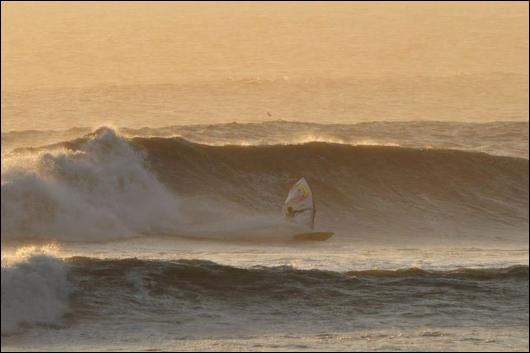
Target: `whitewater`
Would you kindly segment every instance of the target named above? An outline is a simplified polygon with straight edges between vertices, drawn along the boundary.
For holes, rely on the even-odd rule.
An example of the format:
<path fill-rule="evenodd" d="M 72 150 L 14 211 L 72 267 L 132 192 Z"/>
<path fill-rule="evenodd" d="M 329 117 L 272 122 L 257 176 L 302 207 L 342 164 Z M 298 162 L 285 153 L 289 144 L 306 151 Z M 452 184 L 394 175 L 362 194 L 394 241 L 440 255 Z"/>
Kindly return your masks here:
<path fill-rule="evenodd" d="M 2 132 L 2 350 L 66 350 L 74 341 L 78 350 L 140 349 L 145 350 L 441 350 L 528 350 L 528 122 L 461 123 L 457 122 L 367 122 L 356 124 L 321 124 L 286 121 L 135 128 L 117 127 L 79 127 L 66 130 L 21 130 Z M 335 231 L 335 237 L 324 243 L 297 243 L 289 237 L 299 229 L 282 219 L 280 209 L 291 184 L 303 175 L 311 184 L 318 207 L 316 229 Z"/>

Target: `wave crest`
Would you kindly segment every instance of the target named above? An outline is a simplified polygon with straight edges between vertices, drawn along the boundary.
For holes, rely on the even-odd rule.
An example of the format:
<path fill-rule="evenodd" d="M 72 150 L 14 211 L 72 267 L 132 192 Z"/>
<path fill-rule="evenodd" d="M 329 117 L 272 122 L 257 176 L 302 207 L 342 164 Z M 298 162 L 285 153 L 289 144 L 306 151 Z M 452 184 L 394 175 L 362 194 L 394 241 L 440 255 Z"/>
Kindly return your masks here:
<path fill-rule="evenodd" d="M 67 277 L 69 271 L 62 261 L 42 251 L 31 251 L 26 256 L 11 264 L 5 264 L 3 259 L 1 274 L 1 331 L 2 335 L 15 333 L 22 328 L 38 324 L 54 325 L 70 308 L 69 297 L 73 290 L 72 286 Z"/>
<path fill-rule="evenodd" d="M 34 155 L 15 154 L 5 159 L 9 167 L 2 172 L 2 198 L 1 203 L 2 225 L 2 237 L 9 238 L 27 237 L 48 238 L 68 240 L 98 240 L 119 237 L 133 236 L 153 228 L 164 229 L 174 227 L 181 219 L 177 200 L 157 179 L 154 175 L 146 169 L 144 157 L 130 145 L 128 141 L 107 127 L 97 130 L 85 139 L 78 140 L 63 149 L 42 150 Z"/>
<path fill-rule="evenodd" d="M 216 226 L 235 232 L 233 220 L 243 220 L 246 228 L 264 221 L 247 218 L 253 215 L 262 215 L 272 227 L 283 226 L 279 211 L 290 186 L 303 175 L 310 182 L 317 202 L 317 226 L 330 229 L 343 236 L 367 240 L 430 242 L 465 240 L 527 242 L 528 224 L 528 159 L 493 156 L 485 153 L 383 146 L 356 146 L 318 142 L 295 145 L 249 146 L 214 146 L 197 144 L 181 138 L 124 138 L 111 129 L 102 128 L 85 137 L 36 150 L 15 152 L 3 161 L 2 188 L 2 235 L 8 238 L 36 237 L 69 240 L 98 240 L 152 233 L 187 235 L 195 225 L 195 230 L 214 232 Z"/>

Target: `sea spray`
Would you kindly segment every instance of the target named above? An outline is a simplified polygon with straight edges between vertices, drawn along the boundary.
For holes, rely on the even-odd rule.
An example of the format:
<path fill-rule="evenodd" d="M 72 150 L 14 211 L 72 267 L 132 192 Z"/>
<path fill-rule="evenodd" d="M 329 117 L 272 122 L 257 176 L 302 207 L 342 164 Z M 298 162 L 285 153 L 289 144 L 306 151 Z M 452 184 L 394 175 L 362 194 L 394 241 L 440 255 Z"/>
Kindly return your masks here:
<path fill-rule="evenodd" d="M 28 148 L 5 154 L 2 161 L 2 239 L 38 238 L 77 241 L 107 240 L 149 234 L 159 235 L 208 237 L 223 240 L 237 239 L 256 240 L 256 232 L 263 233 L 265 239 L 287 239 L 292 232 L 284 233 L 280 210 L 290 185 L 303 176 L 311 182 L 317 202 L 317 228 L 336 232 L 336 239 L 401 243 L 416 244 L 444 244 L 458 241 L 502 244 L 511 241 L 528 244 L 528 159 L 457 150 L 387 146 L 359 146 L 322 142 L 315 142 L 292 145 L 226 146 L 203 145 L 175 137 L 126 137 L 109 128 L 101 128 L 83 137 L 36 149 Z"/>
<path fill-rule="evenodd" d="M 12 156 L 8 167 L 2 172 L 2 198 L 1 203 L 2 225 L 2 238 L 32 237 L 87 241 L 132 236 L 155 229 L 174 229 L 181 219 L 178 202 L 146 167 L 144 157 L 112 129 L 100 128 L 80 143 L 75 150 L 71 149 L 50 150 L 39 152 L 30 156 Z M 17 165 L 17 158 L 21 161 Z"/>
<path fill-rule="evenodd" d="M 36 324 L 47 325 L 57 324 L 63 315 L 70 309 L 69 298 L 74 289 L 68 279 L 68 270 L 63 261 L 55 257 L 46 249 L 30 249 L 22 248 L 14 257 L 7 259 L 2 254 L 1 287 L 1 331 L 2 335 L 14 333 L 25 327 L 29 327 Z"/>

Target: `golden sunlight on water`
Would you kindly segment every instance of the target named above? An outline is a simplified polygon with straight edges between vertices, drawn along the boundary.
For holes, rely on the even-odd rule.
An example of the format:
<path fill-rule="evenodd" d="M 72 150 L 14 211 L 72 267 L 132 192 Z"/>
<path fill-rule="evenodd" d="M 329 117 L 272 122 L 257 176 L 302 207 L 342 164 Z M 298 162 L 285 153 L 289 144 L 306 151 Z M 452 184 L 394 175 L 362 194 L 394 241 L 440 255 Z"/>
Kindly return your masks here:
<path fill-rule="evenodd" d="M 524 120 L 528 114 L 528 2 L 453 3 L 390 2 L 376 5 L 364 2 L 291 3 L 157 3 L 155 7 L 145 2 L 95 3 L 61 3 L 2 2 L 2 129 L 38 128 L 43 124 L 55 129 L 76 126 L 95 126 L 112 122 L 124 127 L 159 126 L 181 123 L 275 120 L 336 121 L 351 122 L 377 120 L 458 120 L 463 121 Z"/>
<path fill-rule="evenodd" d="M 385 75 L 416 75 L 437 76 L 499 72 L 528 74 L 528 4 L 524 2 L 458 3 L 386 3 L 376 5 L 364 2 L 344 3 L 160 3 L 154 7 L 146 2 L 114 3 L 50 3 L 37 5 L 30 2 L 2 2 L 2 90 L 89 86 L 103 84 L 129 84 L 177 83 L 219 79 L 274 79 L 320 77 L 371 77 Z"/>
<path fill-rule="evenodd" d="M 528 113 L 528 2 L 2 2 L 1 160 L 2 351 L 180 351 L 224 350 L 231 351 L 448 351 L 528 351 Z"/>

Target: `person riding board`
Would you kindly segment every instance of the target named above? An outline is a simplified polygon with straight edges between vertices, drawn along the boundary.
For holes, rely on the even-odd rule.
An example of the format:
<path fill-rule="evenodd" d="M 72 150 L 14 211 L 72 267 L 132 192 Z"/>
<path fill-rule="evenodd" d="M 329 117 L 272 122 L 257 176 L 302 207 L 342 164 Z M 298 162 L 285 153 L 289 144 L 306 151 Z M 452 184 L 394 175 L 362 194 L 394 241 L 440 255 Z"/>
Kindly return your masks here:
<path fill-rule="evenodd" d="M 311 188 L 304 177 L 303 177 L 292 186 L 284 203 L 284 207 L 282 211 L 286 220 L 290 222 L 295 223 L 299 226 L 296 230 L 300 232 L 293 235 L 293 240 L 310 241 L 324 241 L 330 238 L 335 233 L 331 232 L 314 231 L 314 224 L 316 209 Z"/>

